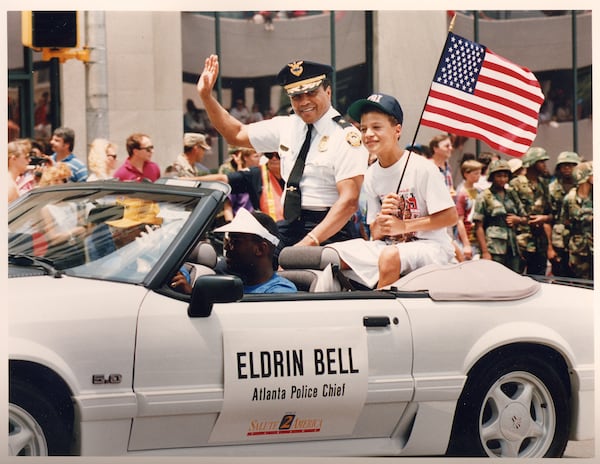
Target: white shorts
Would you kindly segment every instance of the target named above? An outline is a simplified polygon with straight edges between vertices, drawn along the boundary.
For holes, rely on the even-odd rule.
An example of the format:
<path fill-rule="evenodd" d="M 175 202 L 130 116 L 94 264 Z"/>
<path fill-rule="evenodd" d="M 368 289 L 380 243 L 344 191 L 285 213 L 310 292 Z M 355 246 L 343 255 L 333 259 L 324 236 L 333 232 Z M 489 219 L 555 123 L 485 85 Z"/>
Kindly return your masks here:
<path fill-rule="evenodd" d="M 361 239 L 355 239 L 342 242 L 333 243 L 327 246 L 335 249 L 343 260 L 354 272 L 359 279 L 368 287 L 374 288 L 379 280 L 379 273 L 378 262 L 381 251 L 388 245 L 383 241 L 379 240 L 373 241 L 368 241 Z M 432 240 L 422 239 L 414 241 L 394 244 L 400 254 L 401 276 L 429 264 L 448 264 L 454 256 L 454 249 L 449 239 L 447 244 Z"/>

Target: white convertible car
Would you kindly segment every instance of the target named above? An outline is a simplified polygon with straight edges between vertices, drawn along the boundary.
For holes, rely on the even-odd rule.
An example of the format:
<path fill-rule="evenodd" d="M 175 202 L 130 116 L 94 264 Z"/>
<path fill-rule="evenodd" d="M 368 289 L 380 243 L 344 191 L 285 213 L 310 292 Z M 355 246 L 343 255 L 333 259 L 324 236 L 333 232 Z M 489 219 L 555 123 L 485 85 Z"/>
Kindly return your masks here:
<path fill-rule="evenodd" d="M 217 182 L 191 186 L 168 180 L 156 183 L 89 182 L 34 190 L 10 206 L 8 225 L 9 277 L 8 286 L 9 416 L 9 455 L 318 456 L 421 456 L 560 457 L 568 441 L 594 438 L 594 370 L 593 291 L 589 282 L 535 281 L 487 260 L 418 269 L 382 292 L 365 289 L 340 267 L 332 248 L 285 248 L 280 254 L 281 273 L 296 282 L 299 293 L 244 296 L 240 278 L 219 272 L 219 238 L 211 232 L 215 217 L 228 193 L 228 187 Z M 194 287 L 190 296 L 169 287 L 173 275 L 184 267 Z"/>

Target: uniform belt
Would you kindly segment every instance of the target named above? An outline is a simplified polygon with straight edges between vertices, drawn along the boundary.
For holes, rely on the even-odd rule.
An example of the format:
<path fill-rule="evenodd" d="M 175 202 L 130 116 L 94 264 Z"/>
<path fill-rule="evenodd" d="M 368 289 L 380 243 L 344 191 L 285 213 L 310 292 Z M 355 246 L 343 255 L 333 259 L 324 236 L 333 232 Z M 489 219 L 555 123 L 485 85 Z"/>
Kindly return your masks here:
<path fill-rule="evenodd" d="M 299 219 L 306 221 L 320 222 L 324 219 L 328 212 L 330 208 L 326 208 L 319 211 L 314 210 L 302 209 L 300 214 Z"/>
<path fill-rule="evenodd" d="M 330 208 L 328 207 L 305 207 L 307 208 L 302 208 L 302 211 L 305 212 L 325 212 L 329 211 Z"/>

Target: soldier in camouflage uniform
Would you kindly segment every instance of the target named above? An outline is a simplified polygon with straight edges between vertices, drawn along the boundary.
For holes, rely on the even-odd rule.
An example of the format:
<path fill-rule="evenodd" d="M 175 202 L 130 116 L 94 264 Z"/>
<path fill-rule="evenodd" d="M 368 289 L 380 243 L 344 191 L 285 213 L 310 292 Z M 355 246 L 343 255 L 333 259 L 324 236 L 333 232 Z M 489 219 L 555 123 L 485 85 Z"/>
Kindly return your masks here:
<path fill-rule="evenodd" d="M 510 186 L 516 191 L 525 209 L 528 219 L 527 223 L 518 226 L 517 233 L 517 240 L 525 263 L 523 271 L 529 274 L 540 275 L 546 274 L 548 260 L 555 260 L 555 252 L 551 240 L 551 226 L 553 219 L 547 180 L 548 172 L 545 161 L 549 159 L 545 149 L 538 147 L 531 147 L 522 158 L 526 173 L 513 178 L 510 182 Z"/>
<path fill-rule="evenodd" d="M 514 190 L 506 187 L 512 174 L 510 167 L 505 160 L 492 161 L 488 169 L 488 179 L 491 183 L 490 187 L 479 193 L 474 206 L 473 221 L 475 225 L 475 233 L 481 252 L 481 259 L 490 259 L 500 263 L 517 272 L 521 272 L 521 255 L 516 236 L 515 229 L 519 224 L 525 224 L 527 220 L 526 213 L 518 196 Z"/>
<path fill-rule="evenodd" d="M 578 186 L 569 191 L 564 200 L 560 220 L 569 229 L 570 233 L 568 244 L 569 264 L 574 277 L 589 279 L 593 279 L 593 162 L 582 162 L 574 170 L 574 176 Z"/>
<path fill-rule="evenodd" d="M 557 159 L 555 171 L 555 177 L 550 183 L 548 188 L 549 192 L 554 222 L 552 226 L 552 244 L 556 254 L 555 258 L 551 260 L 553 276 L 572 277 L 568 263 L 568 251 L 566 247 L 568 240 L 569 231 L 558 219 L 561 215 L 561 211 L 564 198 L 569 191 L 576 185 L 573 175 L 573 169 L 580 163 L 580 158 L 578 154 L 574 152 L 564 151 L 559 154 Z"/>

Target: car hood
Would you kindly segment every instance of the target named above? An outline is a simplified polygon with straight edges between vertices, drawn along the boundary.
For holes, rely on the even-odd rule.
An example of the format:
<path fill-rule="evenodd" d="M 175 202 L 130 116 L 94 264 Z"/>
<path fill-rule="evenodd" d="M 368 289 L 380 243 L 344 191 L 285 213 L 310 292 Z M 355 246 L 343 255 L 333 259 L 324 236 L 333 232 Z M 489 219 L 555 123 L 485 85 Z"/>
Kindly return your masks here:
<path fill-rule="evenodd" d="M 8 277 L 11 278 L 23 277 L 42 276 L 47 274 L 47 271 L 42 269 L 29 266 L 25 266 L 9 265 L 8 268 Z"/>

